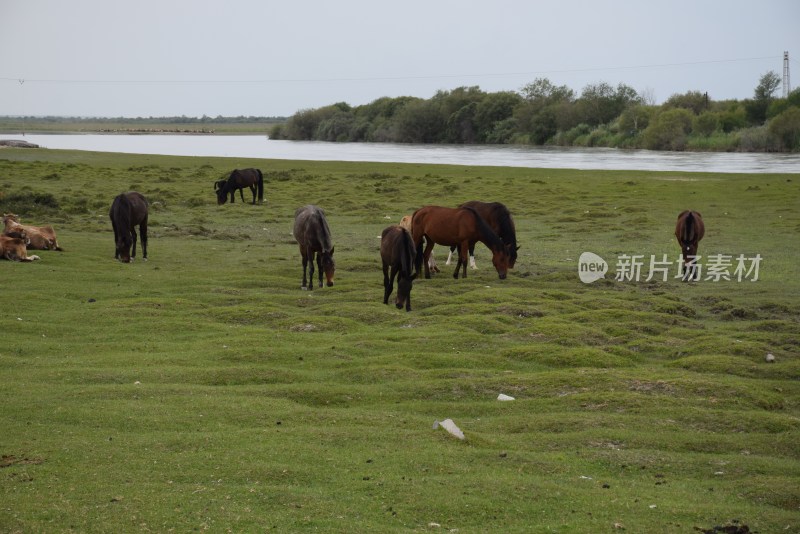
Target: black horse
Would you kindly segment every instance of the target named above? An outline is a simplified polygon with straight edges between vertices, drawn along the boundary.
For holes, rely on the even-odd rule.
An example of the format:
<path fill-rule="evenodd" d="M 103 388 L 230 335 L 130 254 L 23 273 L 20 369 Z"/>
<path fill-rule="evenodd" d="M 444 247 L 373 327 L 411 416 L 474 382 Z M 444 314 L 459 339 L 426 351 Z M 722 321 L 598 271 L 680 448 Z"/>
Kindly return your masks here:
<path fill-rule="evenodd" d="M 314 259 L 315 253 L 318 269 L 319 287 L 322 287 L 323 270 L 329 287 L 334 285 L 334 279 L 335 263 L 333 258 L 334 250 L 330 231 L 323 210 L 313 204 L 296 209 L 293 233 L 301 251 L 303 270 L 302 289 L 314 290 Z M 308 266 L 308 285 L 306 276 Z"/>
<path fill-rule="evenodd" d="M 147 237 L 148 203 L 142 194 L 134 191 L 118 195 L 113 201 L 109 213 L 115 236 L 115 258 L 128 264 L 135 258 L 137 237 L 135 226 L 138 225 L 141 236 L 143 259 L 147 261 Z"/>
<path fill-rule="evenodd" d="M 218 205 L 225 204 L 230 194 L 230 202 L 234 203 L 236 189 L 239 191 L 242 202 L 244 202 L 243 189 L 246 187 L 250 189 L 253 195 L 253 199 L 252 203 L 256 204 L 256 196 L 260 204 L 263 200 L 263 194 L 264 190 L 262 170 L 251 168 L 247 169 L 237 169 L 231 172 L 230 176 L 226 179 L 219 180 L 215 182 L 214 187 L 217 195 Z"/>
<path fill-rule="evenodd" d="M 408 230 L 399 225 L 388 226 L 382 233 L 380 249 L 384 279 L 384 304 L 388 304 L 388 300 L 393 288 L 395 276 L 397 279 L 397 296 L 395 302 L 396 308 L 401 309 L 405 306 L 406 311 L 411 311 L 410 296 L 413 281 L 418 274 L 414 271 L 416 252 L 412 236 Z"/>

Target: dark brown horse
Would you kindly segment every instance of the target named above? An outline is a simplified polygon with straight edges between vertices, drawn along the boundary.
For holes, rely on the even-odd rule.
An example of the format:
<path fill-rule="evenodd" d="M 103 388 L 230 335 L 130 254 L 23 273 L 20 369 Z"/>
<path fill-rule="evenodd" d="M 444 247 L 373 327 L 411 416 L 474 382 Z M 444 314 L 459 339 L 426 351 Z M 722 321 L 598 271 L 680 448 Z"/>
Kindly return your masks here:
<path fill-rule="evenodd" d="M 683 280 L 699 280 L 700 274 L 696 261 L 699 242 L 704 237 L 704 223 L 700 213 L 692 210 L 684 210 L 678 217 L 675 230 L 675 235 L 680 245 L 684 264 Z"/>
<path fill-rule="evenodd" d="M 219 205 L 225 204 L 230 194 L 230 202 L 234 203 L 236 189 L 239 191 L 242 202 L 244 202 L 243 189 L 246 187 L 250 189 L 253 195 L 253 199 L 252 203 L 255 204 L 257 196 L 259 202 L 263 202 L 263 195 L 264 189 L 262 172 L 258 169 L 252 168 L 246 169 L 237 169 L 231 172 L 230 176 L 226 179 L 216 181 L 214 185 Z"/>
<path fill-rule="evenodd" d="M 497 202 L 468 201 L 458 206 L 460 207 L 470 207 L 476 210 L 492 229 L 504 242 L 509 258 L 509 268 L 513 268 L 517 258 L 517 252 L 520 247 L 517 244 L 515 226 L 514 222 L 509 210 L 504 204 Z M 469 261 L 470 265 L 473 269 L 477 269 L 474 256 L 474 245 L 469 248 Z M 446 264 L 449 265 L 456 247 L 451 247 Z"/>
<path fill-rule="evenodd" d="M 298 242 L 302 258 L 303 272 L 302 289 L 313 290 L 314 261 L 315 253 L 318 269 L 319 287 L 322 287 L 323 270 L 329 287 L 334 285 L 334 278 L 335 264 L 333 256 L 334 252 L 330 230 L 323 210 L 313 204 L 296 209 L 293 232 L 294 238 Z M 308 285 L 306 276 L 308 266 Z"/>
<path fill-rule="evenodd" d="M 397 308 L 402 309 L 404 305 L 407 311 L 411 311 L 410 296 L 413 281 L 418 274 L 414 271 L 416 252 L 411 234 L 408 230 L 398 225 L 391 225 L 382 231 L 380 251 L 384 278 L 384 304 L 388 304 L 388 300 L 393 288 L 395 276 L 397 279 L 397 296 L 395 302 Z"/>
<path fill-rule="evenodd" d="M 147 261 L 147 237 L 148 203 L 144 196 L 137 192 L 129 192 L 118 195 L 113 201 L 109 213 L 114 232 L 116 249 L 115 258 L 126 263 L 133 261 L 136 253 L 136 245 L 137 237 L 135 226 L 138 225 L 141 238 L 141 243 L 144 261 Z"/>
<path fill-rule="evenodd" d="M 412 219 L 412 233 L 417 252 L 415 264 L 417 273 L 422 267 L 423 260 L 425 265 L 425 278 L 431 278 L 428 262 L 434 244 L 459 247 L 459 259 L 453 276 L 458 279 L 459 271 L 463 264 L 463 277 L 466 277 L 466 271 L 469 247 L 479 241 L 485 244 L 493 253 L 492 262 L 501 280 L 506 278 L 509 262 L 509 254 L 504 243 L 478 213 L 475 209 L 467 207 L 461 208 L 449 208 L 438 206 L 426 206 L 414 212 Z M 426 249 L 422 250 L 423 240 L 427 240 Z"/>

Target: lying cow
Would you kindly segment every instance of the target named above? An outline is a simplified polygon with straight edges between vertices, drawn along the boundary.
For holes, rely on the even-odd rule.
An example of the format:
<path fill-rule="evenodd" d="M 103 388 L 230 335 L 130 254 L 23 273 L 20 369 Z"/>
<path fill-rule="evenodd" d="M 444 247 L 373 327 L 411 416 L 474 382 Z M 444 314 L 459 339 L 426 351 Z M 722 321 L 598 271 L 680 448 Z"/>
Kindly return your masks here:
<path fill-rule="evenodd" d="M 39 250 L 55 250 L 60 251 L 64 250 L 58 244 L 55 232 L 51 225 L 40 227 L 20 224 L 18 215 L 12 214 L 3 214 L 3 222 L 5 226 L 3 234 L 8 236 L 22 238 L 26 237 L 29 243 L 27 248 Z M 28 235 L 23 237 L 23 232 Z"/>
<path fill-rule="evenodd" d="M 26 243 L 24 239 L 4 235 L 0 235 L 0 257 L 12 261 L 21 261 L 28 262 L 40 259 L 38 255 L 28 256 L 27 251 Z"/>

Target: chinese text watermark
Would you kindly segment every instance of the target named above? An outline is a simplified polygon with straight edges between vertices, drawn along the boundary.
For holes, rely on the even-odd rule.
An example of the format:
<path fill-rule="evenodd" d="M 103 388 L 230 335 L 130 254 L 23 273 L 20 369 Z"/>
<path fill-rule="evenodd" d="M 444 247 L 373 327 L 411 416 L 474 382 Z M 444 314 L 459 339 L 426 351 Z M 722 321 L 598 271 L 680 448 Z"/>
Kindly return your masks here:
<path fill-rule="evenodd" d="M 667 254 L 646 256 L 637 254 L 620 254 L 617 258 L 614 279 L 621 282 L 635 282 L 666 281 L 671 277 L 677 279 L 686 279 L 689 272 L 692 279 L 716 282 L 722 281 L 757 282 L 762 258 L 759 253 L 753 256 L 724 254 L 713 254 L 703 257 L 698 255 L 690 258 L 687 262 L 682 255 L 675 260 L 670 260 Z M 582 282 L 588 284 L 605 277 L 610 265 L 601 257 L 591 252 L 583 252 L 579 259 L 579 277 Z"/>

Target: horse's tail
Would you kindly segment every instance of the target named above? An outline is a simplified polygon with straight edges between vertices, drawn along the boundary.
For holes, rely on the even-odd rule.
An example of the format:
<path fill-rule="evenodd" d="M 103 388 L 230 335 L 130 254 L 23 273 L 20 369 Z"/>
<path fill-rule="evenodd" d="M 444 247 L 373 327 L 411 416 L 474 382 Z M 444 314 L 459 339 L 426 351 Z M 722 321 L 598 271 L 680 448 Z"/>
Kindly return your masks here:
<path fill-rule="evenodd" d="M 421 242 L 417 245 L 416 254 L 414 262 L 414 267 L 415 273 L 420 273 L 422 269 L 423 257 L 423 245 L 425 240 L 424 237 L 419 241 Z M 411 244 L 413 248 L 413 239 Z"/>
<path fill-rule="evenodd" d="M 681 237 L 684 242 L 694 242 L 697 237 L 697 224 L 694 215 L 692 211 L 688 211 L 684 219 L 684 223 Z"/>
<path fill-rule="evenodd" d="M 483 242 L 491 249 L 502 249 L 503 245 L 503 241 L 486 222 L 474 208 L 469 207 L 465 207 L 460 209 L 467 210 L 472 213 L 475 219 L 477 228 Z"/>
<path fill-rule="evenodd" d="M 261 169 L 256 169 L 257 174 L 258 178 L 257 184 L 258 190 L 257 194 L 259 202 L 263 202 L 264 184 L 263 175 Z"/>

